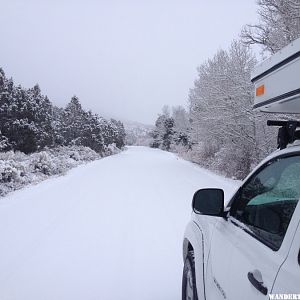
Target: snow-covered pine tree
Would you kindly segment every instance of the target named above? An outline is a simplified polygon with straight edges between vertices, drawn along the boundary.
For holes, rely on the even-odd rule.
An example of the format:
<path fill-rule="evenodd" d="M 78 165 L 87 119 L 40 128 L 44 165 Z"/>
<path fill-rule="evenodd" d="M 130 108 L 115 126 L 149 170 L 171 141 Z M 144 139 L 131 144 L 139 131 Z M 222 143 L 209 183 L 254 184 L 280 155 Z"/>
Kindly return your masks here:
<path fill-rule="evenodd" d="M 165 133 L 165 126 L 164 128 L 165 121 L 167 118 L 168 117 L 164 114 L 160 114 L 162 115 L 159 115 L 155 123 L 155 128 L 150 134 L 153 139 L 153 140 L 150 146 L 154 148 L 161 148 L 163 143 L 163 137 Z"/>
<path fill-rule="evenodd" d="M 170 116 L 170 110 L 167 106 L 163 106 L 162 112 L 158 117 L 155 123 L 155 128 L 150 134 L 153 139 L 152 143 L 149 145 L 154 148 L 159 148 L 168 151 L 172 150 L 171 149 L 171 145 L 173 144 L 174 140 L 174 125 L 175 125 L 173 117 Z"/>
<path fill-rule="evenodd" d="M 104 153 L 105 147 L 111 144 L 115 144 L 118 148 L 122 148 L 125 143 L 125 132 L 123 124 L 119 121 L 113 120 L 108 121 L 90 112 L 86 112 L 82 107 L 78 98 L 79 97 L 74 96 L 66 107 L 63 113 L 62 128 L 62 135 L 64 138 L 64 144 L 68 145 L 73 144 L 89 147 L 99 153 Z"/>
<path fill-rule="evenodd" d="M 189 116 L 187 112 L 184 107 L 180 106 L 177 106 L 172 108 L 172 117 L 174 121 L 174 133 L 173 142 L 175 143 L 174 147 L 177 148 L 177 146 L 181 147 L 181 146 L 185 147 L 190 148 L 189 134 L 190 130 L 190 125 Z"/>
<path fill-rule="evenodd" d="M 87 147 L 89 147 L 99 153 L 103 154 L 104 152 L 104 139 L 100 124 L 99 123 L 99 119 L 97 115 L 95 115 L 90 111 L 88 111 L 84 116 L 81 144 Z"/>
<path fill-rule="evenodd" d="M 3 152 L 8 151 L 12 149 L 12 146 L 9 141 L 7 137 L 3 135 L 2 134 L 0 130 L 0 152 Z"/>
<path fill-rule="evenodd" d="M 111 119 L 112 135 L 112 143 L 117 144 L 115 145 L 119 148 L 122 148 L 125 144 L 125 136 L 126 136 L 124 127 L 123 123 L 114 119 Z"/>
<path fill-rule="evenodd" d="M 82 129 L 85 111 L 83 110 L 78 97 L 77 96 L 73 96 L 70 101 L 67 105 L 63 113 L 62 128 L 63 126 L 62 133 L 62 134 L 64 138 L 64 142 L 67 146 L 68 145 L 74 144 L 79 145 L 81 144 L 81 139 L 83 128 Z"/>
<path fill-rule="evenodd" d="M 155 127 L 150 134 L 152 141 L 150 146 L 154 148 L 158 148 L 169 151 L 175 151 L 175 152 L 184 150 L 187 151 L 190 147 L 189 135 L 190 123 L 188 114 L 182 106 L 172 107 L 172 115 L 171 115 L 169 106 L 164 106 L 161 113 L 158 117 L 155 123 Z"/>
<path fill-rule="evenodd" d="M 27 119 L 34 123 L 36 128 L 36 132 L 37 148 L 39 150 L 45 148 L 46 146 L 50 147 L 54 145 L 54 132 L 52 124 L 53 116 L 53 106 L 47 96 L 42 95 L 39 85 L 36 85 L 32 88 L 27 91 L 28 102 L 30 103 L 30 112 L 33 114 Z"/>
<path fill-rule="evenodd" d="M 171 145 L 173 141 L 174 135 L 174 119 L 171 117 L 167 117 L 164 122 L 164 132 L 163 136 L 162 149 L 165 150 L 169 151 L 171 147 Z"/>
<path fill-rule="evenodd" d="M 63 133 L 64 127 L 63 129 L 64 117 L 64 109 L 56 106 L 53 106 L 53 111 L 51 125 L 53 132 L 53 141 L 55 146 L 61 146 L 66 144 L 65 140 L 64 139 Z"/>
<path fill-rule="evenodd" d="M 0 68 L 0 139 L 1 147 L 0 151 L 5 151 L 8 149 L 18 150 L 25 153 L 29 153 L 42 150 L 46 147 L 54 147 L 60 145 L 77 145 L 89 147 L 97 152 L 101 154 L 105 152 L 105 146 L 115 143 L 118 148 L 124 147 L 125 135 L 124 125 L 119 121 L 108 121 L 92 113 L 83 109 L 78 98 L 75 95 L 64 109 L 53 106 L 47 96 L 43 96 L 38 85 L 30 89 L 25 89 L 20 86 L 15 86 L 12 79 L 7 79 L 3 70 Z"/>

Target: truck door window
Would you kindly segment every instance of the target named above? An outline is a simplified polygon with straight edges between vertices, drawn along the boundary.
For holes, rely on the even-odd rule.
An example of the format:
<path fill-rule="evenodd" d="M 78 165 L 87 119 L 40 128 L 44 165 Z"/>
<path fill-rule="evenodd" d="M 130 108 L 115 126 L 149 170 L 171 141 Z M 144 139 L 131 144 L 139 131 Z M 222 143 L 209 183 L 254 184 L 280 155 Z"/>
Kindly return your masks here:
<path fill-rule="evenodd" d="M 289 157 L 281 158 L 271 161 L 262 169 L 252 176 L 240 190 L 232 204 L 230 215 L 239 221 L 246 225 L 247 231 L 256 237 L 274 250 L 278 250 L 281 245 L 300 196 L 300 156 L 291 156 Z"/>

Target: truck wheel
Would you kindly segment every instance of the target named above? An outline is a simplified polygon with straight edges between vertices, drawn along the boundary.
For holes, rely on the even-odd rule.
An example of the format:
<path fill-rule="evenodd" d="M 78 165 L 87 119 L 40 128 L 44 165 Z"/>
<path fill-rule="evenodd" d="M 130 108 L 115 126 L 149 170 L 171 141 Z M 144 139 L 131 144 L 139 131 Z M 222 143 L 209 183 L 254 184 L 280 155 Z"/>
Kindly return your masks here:
<path fill-rule="evenodd" d="M 194 255 L 193 251 L 189 251 L 186 259 L 184 265 L 182 283 L 182 300 L 198 300 L 196 285 L 195 266 L 194 259 Z"/>

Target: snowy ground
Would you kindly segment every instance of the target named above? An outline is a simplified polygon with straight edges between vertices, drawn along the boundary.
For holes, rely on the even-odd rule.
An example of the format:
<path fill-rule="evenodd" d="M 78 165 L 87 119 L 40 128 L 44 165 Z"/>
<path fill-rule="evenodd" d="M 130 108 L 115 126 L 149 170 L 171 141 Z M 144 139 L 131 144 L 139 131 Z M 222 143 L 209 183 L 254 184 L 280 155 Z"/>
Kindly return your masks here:
<path fill-rule="evenodd" d="M 191 211 L 191 198 L 196 189 L 203 187 L 223 187 L 228 197 L 237 184 L 232 181 L 224 179 L 166 152 L 142 147 L 130 147 L 127 151 L 71 170 L 66 176 L 50 179 L 37 185 L 15 192 L 0 200 L 0 300 L 7 300 L 132 300 L 173 300 L 180 299 L 182 264 L 182 236 Z"/>

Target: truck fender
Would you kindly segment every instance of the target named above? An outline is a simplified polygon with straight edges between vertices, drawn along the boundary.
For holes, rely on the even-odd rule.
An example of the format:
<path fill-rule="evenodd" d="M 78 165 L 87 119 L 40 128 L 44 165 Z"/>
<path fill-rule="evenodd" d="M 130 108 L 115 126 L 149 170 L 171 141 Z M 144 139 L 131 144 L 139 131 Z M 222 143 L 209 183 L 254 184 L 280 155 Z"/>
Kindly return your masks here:
<path fill-rule="evenodd" d="M 195 263 L 195 267 L 196 281 L 197 291 L 199 299 L 205 299 L 204 271 L 204 239 L 202 230 L 194 221 L 190 221 L 187 226 L 185 232 L 183 244 L 183 258 L 184 262 L 188 253 L 192 248 L 194 252 Z"/>

